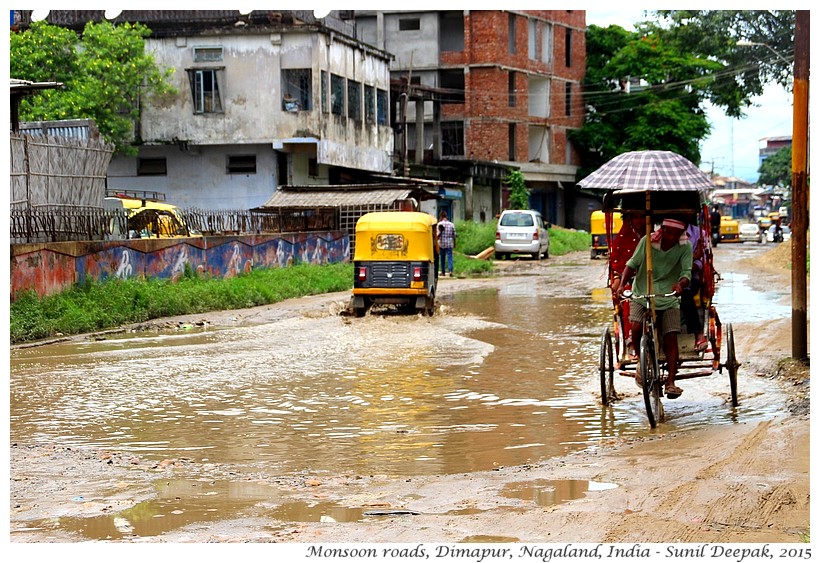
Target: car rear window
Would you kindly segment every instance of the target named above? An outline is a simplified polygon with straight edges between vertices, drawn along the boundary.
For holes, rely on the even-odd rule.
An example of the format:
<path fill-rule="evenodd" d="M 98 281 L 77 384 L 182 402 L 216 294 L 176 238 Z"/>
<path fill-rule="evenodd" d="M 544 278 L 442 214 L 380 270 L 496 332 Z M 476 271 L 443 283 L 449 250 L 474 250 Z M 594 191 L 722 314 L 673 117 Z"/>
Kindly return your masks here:
<path fill-rule="evenodd" d="M 526 227 L 533 226 L 534 224 L 533 216 L 525 213 L 510 213 L 502 216 L 500 223 L 501 226 L 516 227 Z"/>

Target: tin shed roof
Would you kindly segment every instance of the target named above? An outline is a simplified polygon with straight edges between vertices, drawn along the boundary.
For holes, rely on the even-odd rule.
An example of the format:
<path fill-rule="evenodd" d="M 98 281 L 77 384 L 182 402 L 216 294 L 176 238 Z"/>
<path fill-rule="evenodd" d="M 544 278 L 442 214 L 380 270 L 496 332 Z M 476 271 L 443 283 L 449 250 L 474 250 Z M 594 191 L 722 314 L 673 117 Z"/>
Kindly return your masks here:
<path fill-rule="evenodd" d="M 414 192 L 419 190 L 428 191 L 423 188 L 412 186 L 359 185 L 332 187 L 327 186 L 305 187 L 281 187 L 277 189 L 268 201 L 256 209 L 261 211 L 277 208 L 324 208 L 357 207 L 369 205 L 390 205 L 398 200 L 407 199 Z"/>

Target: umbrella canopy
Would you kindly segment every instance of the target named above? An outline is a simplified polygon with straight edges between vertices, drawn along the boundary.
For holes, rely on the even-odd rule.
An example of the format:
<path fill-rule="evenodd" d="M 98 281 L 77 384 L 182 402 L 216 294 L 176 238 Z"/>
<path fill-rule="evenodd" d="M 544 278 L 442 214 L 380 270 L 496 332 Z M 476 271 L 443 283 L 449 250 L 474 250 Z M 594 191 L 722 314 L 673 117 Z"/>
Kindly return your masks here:
<path fill-rule="evenodd" d="M 689 160 L 679 154 L 669 151 L 645 150 L 624 153 L 613 158 L 578 183 L 582 187 L 588 189 L 642 191 L 704 191 L 713 188 L 708 176 Z"/>

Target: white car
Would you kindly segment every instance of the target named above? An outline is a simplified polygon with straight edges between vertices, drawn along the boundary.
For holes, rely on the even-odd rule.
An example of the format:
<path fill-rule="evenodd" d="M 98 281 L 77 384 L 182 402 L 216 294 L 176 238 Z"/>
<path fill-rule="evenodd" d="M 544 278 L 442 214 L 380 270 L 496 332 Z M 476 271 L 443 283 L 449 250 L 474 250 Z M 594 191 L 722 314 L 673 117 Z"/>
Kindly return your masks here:
<path fill-rule="evenodd" d="M 739 239 L 742 243 L 747 241 L 760 243 L 763 242 L 763 234 L 756 223 L 742 223 L 739 227 Z"/>
<path fill-rule="evenodd" d="M 533 210 L 504 210 L 499 218 L 497 225 L 495 244 L 495 254 L 498 259 L 506 258 L 514 254 L 530 254 L 534 259 L 549 258 L 549 235 L 548 231 L 549 225 L 544 223 L 540 212 Z"/>

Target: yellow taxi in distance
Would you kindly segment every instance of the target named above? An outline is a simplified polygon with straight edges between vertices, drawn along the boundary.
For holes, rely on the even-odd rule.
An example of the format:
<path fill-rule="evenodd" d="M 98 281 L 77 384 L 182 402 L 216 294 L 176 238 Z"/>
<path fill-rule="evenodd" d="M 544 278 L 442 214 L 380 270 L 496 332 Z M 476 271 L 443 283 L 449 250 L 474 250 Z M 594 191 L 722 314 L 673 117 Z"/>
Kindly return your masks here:
<path fill-rule="evenodd" d="M 729 216 L 721 216 L 720 233 L 720 238 L 721 242 L 740 242 L 739 221 Z"/>
<path fill-rule="evenodd" d="M 621 229 L 622 223 L 622 217 L 620 212 L 612 212 L 612 219 L 611 234 L 609 238 L 607 237 L 606 222 L 606 215 L 604 211 L 600 210 L 596 210 L 591 213 L 590 220 L 591 245 L 590 254 L 590 258 L 594 259 L 601 255 L 606 255 L 609 251 L 609 245 Z"/>
<path fill-rule="evenodd" d="M 191 231 L 188 227 L 180 209 L 176 206 L 155 200 L 124 196 L 105 197 L 104 208 L 109 209 L 124 209 L 127 214 L 127 221 L 125 227 L 113 218 L 111 230 L 113 235 L 124 236 L 129 239 L 138 238 L 163 238 L 199 236 L 200 233 Z"/>

